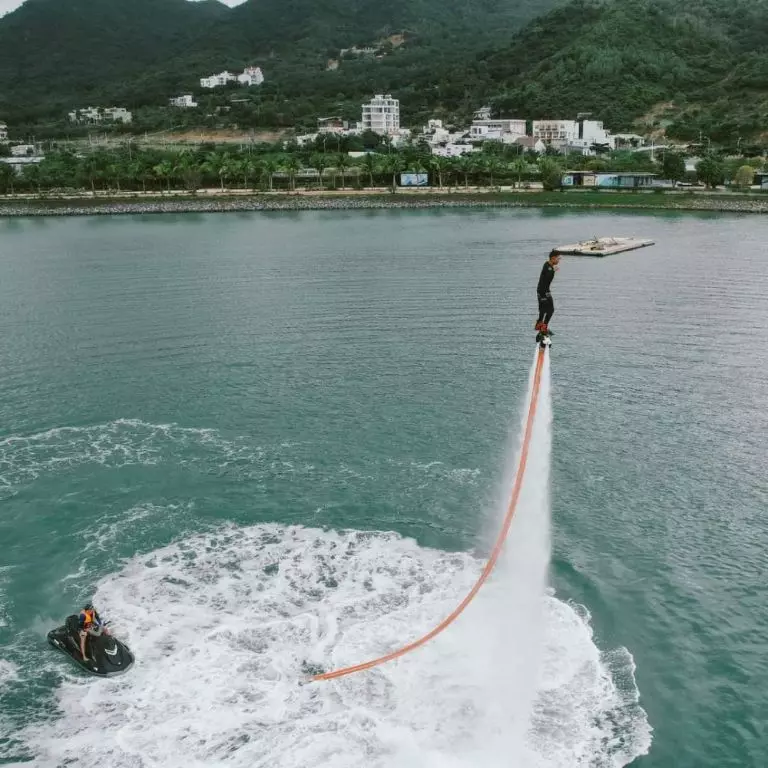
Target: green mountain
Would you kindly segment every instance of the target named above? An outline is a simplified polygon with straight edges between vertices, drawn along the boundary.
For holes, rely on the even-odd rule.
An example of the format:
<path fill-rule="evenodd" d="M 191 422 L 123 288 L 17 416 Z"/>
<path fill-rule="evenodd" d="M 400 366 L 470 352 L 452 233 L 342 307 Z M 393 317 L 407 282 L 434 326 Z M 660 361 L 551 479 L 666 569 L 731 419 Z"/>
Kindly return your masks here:
<path fill-rule="evenodd" d="M 20 8 L 0 19 L 0 107 L 34 107 L 46 103 L 71 105 L 73 96 L 81 106 L 100 93 L 108 84 L 131 78 L 149 69 L 163 67 L 168 57 L 177 55 L 185 50 L 191 38 L 204 33 L 209 26 L 227 15 L 229 8 L 213 0 L 193 4 L 183 0 L 65 0 L 27 0 Z"/>
<path fill-rule="evenodd" d="M 252 63 L 262 64 L 270 77 L 289 98 L 313 95 L 316 79 L 322 79 L 328 61 L 343 48 L 372 45 L 395 33 L 404 33 L 407 41 L 397 53 L 399 82 L 406 82 L 411 69 L 434 71 L 435 63 L 450 54 L 462 58 L 496 41 L 505 39 L 542 9 L 550 8 L 557 0 L 408 0 L 250 0 L 232 9 L 212 0 L 194 3 L 181 0 L 30 0 L 0 21 L 0 110 L 27 118 L 94 101 L 121 101 L 132 107 L 163 102 L 177 90 L 197 87 L 199 76 Z M 324 91 L 345 92 L 350 86 L 352 99 L 371 88 L 347 83 L 347 67 L 319 87 Z M 364 78 L 375 82 L 377 73 L 367 72 Z"/>
<path fill-rule="evenodd" d="M 761 0 L 652 0 L 576 0 L 534 22 L 502 48 L 488 54 L 474 70 L 483 78 L 485 87 L 494 82 L 494 103 L 498 110 L 534 118 L 587 111 L 616 128 L 630 128 L 636 119 L 646 115 L 648 126 L 684 138 L 697 138 L 700 132 L 716 141 L 756 135 L 768 128 L 768 67 L 765 56 L 768 39 L 768 2 Z"/>
<path fill-rule="evenodd" d="M 236 124 L 242 127 L 310 125 L 323 113 L 359 118 L 360 102 L 375 92 L 391 92 L 399 97 L 405 122 L 413 125 L 430 115 L 466 120 L 479 105 L 491 102 L 499 113 L 527 118 L 568 117 L 587 111 L 615 130 L 644 127 L 681 138 L 707 137 L 715 141 L 760 140 L 768 125 L 768 0 L 430 0 L 250 0 L 232 10 L 213 0 L 195 4 L 182 0 L 31 0 L 0 21 L 0 114 L 11 123 L 60 118 L 73 106 L 119 104 L 137 110 L 137 128 L 169 127 L 171 119 L 192 124 Z M 250 63 L 261 66 L 268 81 L 262 87 L 239 92 L 235 103 L 229 90 L 200 94 L 198 77 L 227 68 L 234 71 Z M 159 109 L 170 95 L 187 90 L 199 92 L 202 110 L 171 116 Z M 353 46 L 376 48 L 377 56 L 340 54 Z"/>

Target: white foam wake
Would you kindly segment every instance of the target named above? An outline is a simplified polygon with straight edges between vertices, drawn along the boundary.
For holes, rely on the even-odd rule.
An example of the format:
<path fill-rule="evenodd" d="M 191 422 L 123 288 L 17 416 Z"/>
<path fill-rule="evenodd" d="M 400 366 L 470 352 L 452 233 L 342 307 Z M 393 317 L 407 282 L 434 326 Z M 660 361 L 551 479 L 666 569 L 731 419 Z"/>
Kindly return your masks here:
<path fill-rule="evenodd" d="M 587 614 L 556 599 L 546 588 L 549 539 L 547 486 L 551 415 L 548 367 L 530 456 L 529 476 L 498 572 L 459 621 L 430 644 L 396 662 L 336 682 L 300 685 L 307 665 L 337 666 L 374 658 L 427 631 L 451 611 L 477 578 L 483 563 L 468 554 L 434 551 L 391 533 L 340 532 L 275 525 L 229 528 L 198 535 L 134 560 L 99 585 L 95 600 L 135 650 L 139 662 L 126 676 L 112 681 L 64 682 L 56 692 L 62 717 L 52 723 L 27 727 L 19 736 L 41 767 L 98 759 L 112 766 L 231 766 L 419 768 L 497 767 L 563 768 L 624 765 L 648 749 L 650 736 L 645 714 L 638 704 L 631 657 L 623 648 L 604 657 L 593 642 Z"/>

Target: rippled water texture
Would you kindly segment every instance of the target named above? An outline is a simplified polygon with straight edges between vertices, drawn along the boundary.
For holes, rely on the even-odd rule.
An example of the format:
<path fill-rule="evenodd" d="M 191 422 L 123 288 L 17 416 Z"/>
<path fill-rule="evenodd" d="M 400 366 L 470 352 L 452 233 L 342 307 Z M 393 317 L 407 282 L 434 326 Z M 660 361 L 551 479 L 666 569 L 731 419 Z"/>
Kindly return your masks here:
<path fill-rule="evenodd" d="M 0 761 L 56 767 L 72 757 L 122 766 L 297 766 L 606 768 L 636 762 L 643 767 L 737 768 L 766 765 L 768 708 L 766 566 L 768 339 L 767 225 L 760 217 L 584 214 L 522 211 L 374 211 L 5 221 L 0 225 Z M 429 646 L 399 662 L 339 683 L 299 686 L 301 670 L 365 660 L 432 626 L 450 611 L 477 577 L 508 493 L 533 353 L 534 289 L 543 258 L 552 245 L 611 233 L 654 237 L 656 247 L 605 259 L 565 258 L 554 284 L 556 334 L 524 501 L 499 571 L 463 619 Z M 131 673 L 113 681 L 85 679 L 45 644 L 45 632 L 92 595 L 139 659 Z"/>

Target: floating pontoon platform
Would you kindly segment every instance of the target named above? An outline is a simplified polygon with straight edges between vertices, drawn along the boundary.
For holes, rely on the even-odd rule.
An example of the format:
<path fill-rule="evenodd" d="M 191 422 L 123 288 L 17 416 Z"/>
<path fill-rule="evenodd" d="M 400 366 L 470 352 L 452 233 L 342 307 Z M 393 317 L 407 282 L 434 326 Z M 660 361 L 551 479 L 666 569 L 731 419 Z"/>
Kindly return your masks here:
<path fill-rule="evenodd" d="M 600 237 L 574 244 L 561 246 L 554 249 L 559 253 L 565 255 L 576 255 L 601 257 L 608 255 L 620 253 L 654 245 L 655 241 L 648 239 L 644 239 L 628 237 Z"/>

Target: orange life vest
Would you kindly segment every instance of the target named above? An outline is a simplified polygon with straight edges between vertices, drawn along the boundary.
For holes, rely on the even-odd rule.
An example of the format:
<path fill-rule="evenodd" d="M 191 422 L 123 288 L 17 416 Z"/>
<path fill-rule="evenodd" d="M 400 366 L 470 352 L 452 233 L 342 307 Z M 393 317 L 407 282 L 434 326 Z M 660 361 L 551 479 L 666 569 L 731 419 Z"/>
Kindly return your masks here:
<path fill-rule="evenodd" d="M 96 623 L 96 618 L 94 610 L 82 610 L 80 616 L 84 617 L 83 626 L 84 629 L 88 629 Z"/>

